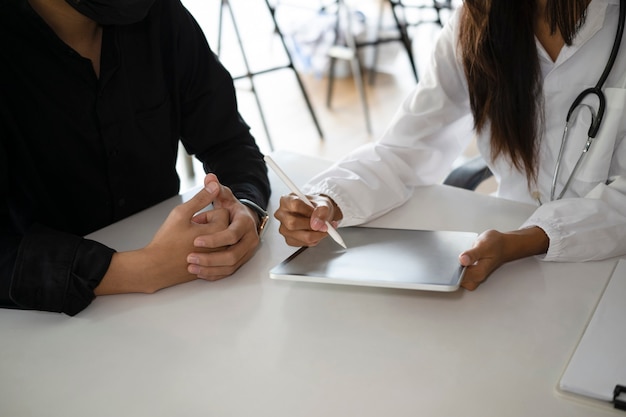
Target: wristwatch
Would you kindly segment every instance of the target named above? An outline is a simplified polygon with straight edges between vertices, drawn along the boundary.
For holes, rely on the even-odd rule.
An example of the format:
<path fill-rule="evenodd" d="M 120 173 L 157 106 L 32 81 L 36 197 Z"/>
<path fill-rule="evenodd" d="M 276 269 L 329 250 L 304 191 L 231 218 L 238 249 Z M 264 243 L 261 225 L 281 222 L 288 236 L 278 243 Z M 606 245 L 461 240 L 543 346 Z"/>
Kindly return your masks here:
<path fill-rule="evenodd" d="M 259 219 L 259 224 L 257 230 L 259 237 L 261 237 L 269 220 L 269 215 L 267 211 L 253 201 L 243 198 L 239 200 L 240 202 L 253 210 L 258 215 Z"/>

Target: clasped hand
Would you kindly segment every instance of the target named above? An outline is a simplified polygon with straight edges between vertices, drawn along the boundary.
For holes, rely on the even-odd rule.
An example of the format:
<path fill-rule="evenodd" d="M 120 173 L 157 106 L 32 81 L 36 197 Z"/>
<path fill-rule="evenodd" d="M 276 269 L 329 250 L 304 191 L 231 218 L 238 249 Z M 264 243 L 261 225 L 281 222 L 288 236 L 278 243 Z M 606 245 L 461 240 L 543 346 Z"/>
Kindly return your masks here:
<path fill-rule="evenodd" d="M 201 232 L 193 240 L 194 250 L 188 254 L 186 259 L 188 263 L 187 271 L 201 279 L 216 280 L 230 275 L 252 257 L 260 241 L 257 231 L 257 214 L 236 199 L 229 188 L 220 184 L 214 174 L 208 174 L 205 179 L 205 192 L 200 191 L 194 198 L 198 197 L 202 201 L 205 197 L 206 191 L 212 198 L 213 210 L 201 212 L 192 217 L 190 226 L 194 232 Z"/>
<path fill-rule="evenodd" d="M 252 257 L 260 241 L 257 231 L 257 215 L 250 209 L 238 201 L 228 187 L 221 185 L 214 174 L 208 174 L 204 181 L 205 187 L 188 201 L 174 208 L 146 247 L 135 251 L 115 253 L 105 276 L 96 290 L 96 295 L 133 292 L 151 293 L 163 288 L 200 278 L 211 281 L 229 276 Z M 204 211 L 211 203 L 214 209 Z"/>

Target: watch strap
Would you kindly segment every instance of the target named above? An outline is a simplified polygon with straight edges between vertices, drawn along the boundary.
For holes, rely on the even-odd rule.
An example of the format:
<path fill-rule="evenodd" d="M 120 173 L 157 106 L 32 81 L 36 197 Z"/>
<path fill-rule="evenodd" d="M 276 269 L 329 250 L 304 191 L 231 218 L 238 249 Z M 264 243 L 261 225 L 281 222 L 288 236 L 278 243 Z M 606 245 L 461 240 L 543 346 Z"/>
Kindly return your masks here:
<path fill-rule="evenodd" d="M 259 237 L 261 237 L 269 220 L 269 213 L 264 209 L 256 203 L 248 199 L 242 198 L 238 200 L 243 204 L 250 208 L 258 215 L 259 219 L 259 224 L 257 230 Z"/>

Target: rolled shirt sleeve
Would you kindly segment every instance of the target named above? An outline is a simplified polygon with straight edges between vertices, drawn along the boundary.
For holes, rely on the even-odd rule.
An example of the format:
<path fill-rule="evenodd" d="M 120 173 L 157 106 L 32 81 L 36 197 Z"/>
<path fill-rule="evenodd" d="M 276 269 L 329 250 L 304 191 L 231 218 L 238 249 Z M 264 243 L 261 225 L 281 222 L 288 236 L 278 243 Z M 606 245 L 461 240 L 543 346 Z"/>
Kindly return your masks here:
<path fill-rule="evenodd" d="M 114 251 L 102 244 L 81 237 L 55 231 L 36 224 L 23 238 L 18 251 L 10 288 L 10 298 L 21 308 L 64 313 L 73 316 L 87 307 L 95 299 L 94 291 L 107 271 Z"/>
<path fill-rule="evenodd" d="M 415 89 L 405 99 L 380 140 L 372 144 L 367 144 L 352 152 L 327 170 L 312 178 L 303 188 L 303 192 L 329 195 L 341 208 L 343 215 L 341 226 L 348 226 L 367 222 L 405 203 L 412 194 L 414 187 L 440 182 L 450 170 L 454 162 L 473 139 L 473 126 L 466 83 L 456 49 L 458 34 L 457 22 L 459 17 L 457 10 L 442 30 L 435 45 L 431 61 Z"/>

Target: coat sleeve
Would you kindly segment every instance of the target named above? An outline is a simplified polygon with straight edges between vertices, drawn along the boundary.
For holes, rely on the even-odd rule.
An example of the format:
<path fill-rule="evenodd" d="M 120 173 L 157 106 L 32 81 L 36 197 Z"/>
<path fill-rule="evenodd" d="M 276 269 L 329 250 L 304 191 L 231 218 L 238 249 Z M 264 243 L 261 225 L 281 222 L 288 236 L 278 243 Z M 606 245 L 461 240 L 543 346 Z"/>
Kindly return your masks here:
<path fill-rule="evenodd" d="M 542 228 L 550 239 L 550 245 L 547 253 L 539 257 L 547 261 L 580 262 L 605 259 L 616 256 L 620 256 L 626 253 L 626 177 L 620 176 L 608 184 L 599 184 L 584 198 L 571 198 L 554 201 L 540 206 L 533 214 L 521 227 L 523 228 L 535 226 Z"/>
<path fill-rule="evenodd" d="M 405 203 L 412 194 L 414 187 L 440 182 L 450 170 L 454 162 L 471 142 L 473 135 L 473 127 L 466 84 L 462 69 L 456 53 L 458 12 L 440 33 L 429 65 L 416 88 L 404 101 L 380 140 L 357 149 L 327 170 L 314 177 L 304 188 L 305 192 L 329 195 L 340 207 L 344 216 L 341 225 L 346 226 L 367 222 Z"/>
<path fill-rule="evenodd" d="M 606 110 L 598 135 L 585 155 L 580 168 L 573 177 L 563 199 L 550 202 L 544 202 L 521 227 L 537 226 L 543 229 L 551 241 L 547 253 L 538 257 L 546 261 L 580 262 L 605 259 L 626 254 L 626 124 L 624 120 L 624 111 L 626 107 L 626 75 L 618 73 L 620 81 L 604 90 L 607 102 Z M 560 181 L 565 182 L 572 173 L 567 169 L 581 156 L 577 146 L 569 146 L 572 151 L 573 159 L 564 158 Z M 560 191 L 562 186 L 558 184 L 556 190 Z"/>

